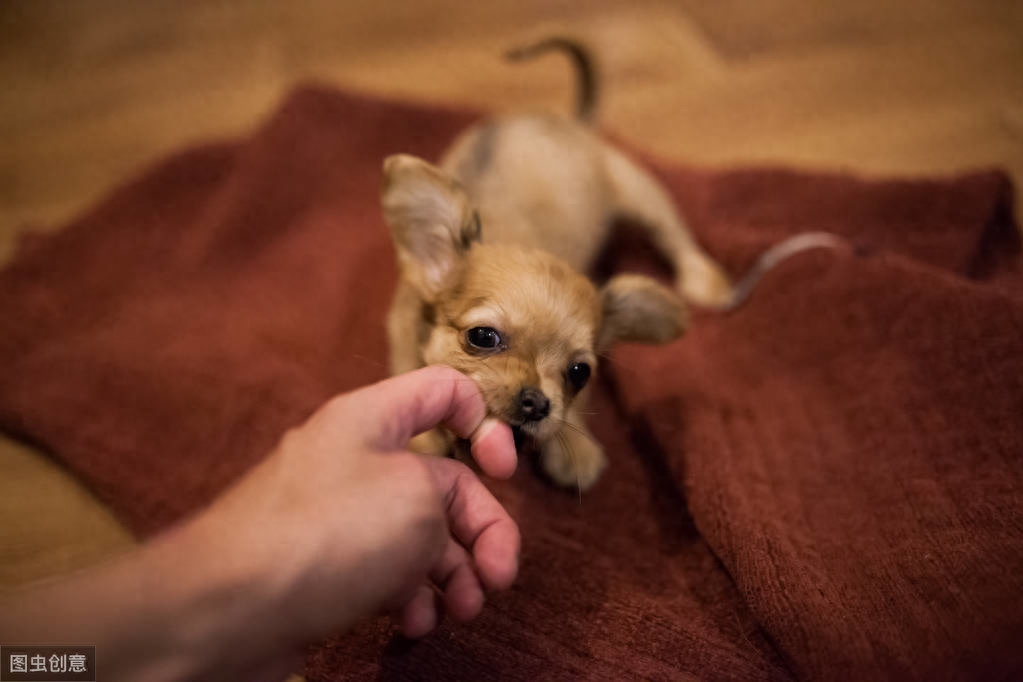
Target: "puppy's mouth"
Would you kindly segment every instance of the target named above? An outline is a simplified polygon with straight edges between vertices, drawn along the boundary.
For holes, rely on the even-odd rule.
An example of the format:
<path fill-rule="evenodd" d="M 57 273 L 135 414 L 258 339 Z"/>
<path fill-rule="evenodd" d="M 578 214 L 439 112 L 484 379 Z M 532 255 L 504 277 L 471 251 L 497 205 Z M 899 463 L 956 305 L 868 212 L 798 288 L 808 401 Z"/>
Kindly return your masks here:
<path fill-rule="evenodd" d="M 550 436 L 551 422 L 552 416 L 539 419 L 529 419 L 518 410 L 510 411 L 506 409 L 498 411 L 489 412 L 496 418 L 508 424 L 512 431 L 516 451 L 520 456 L 535 451 Z"/>
<path fill-rule="evenodd" d="M 512 431 L 516 452 L 521 455 L 531 452 L 536 449 L 538 443 L 537 422 L 521 422 L 509 421 L 508 423 Z"/>
<path fill-rule="evenodd" d="M 511 425 L 515 448 L 518 453 L 522 455 L 523 448 L 528 437 L 523 431 L 522 425 Z"/>

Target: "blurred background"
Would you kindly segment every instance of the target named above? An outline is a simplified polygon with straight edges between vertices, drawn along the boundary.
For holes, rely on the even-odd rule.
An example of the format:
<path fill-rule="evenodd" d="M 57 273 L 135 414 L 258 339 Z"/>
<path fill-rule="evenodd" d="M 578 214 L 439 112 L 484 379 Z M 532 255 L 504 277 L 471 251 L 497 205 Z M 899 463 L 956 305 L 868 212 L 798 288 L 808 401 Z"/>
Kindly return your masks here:
<path fill-rule="evenodd" d="M 876 174 L 943 174 L 996 164 L 1023 181 L 1023 3 L 1016 0 L 922 0 L 839 2 L 816 0 L 696 1 L 533 0 L 327 1 L 2 0 L 0 16 L 0 263 L 9 257 L 19 230 L 53 228 L 147 163 L 183 145 L 208 138 L 243 135 L 269 114 L 292 85 L 309 79 L 385 96 L 489 110 L 536 107 L 570 110 L 573 78 L 569 65 L 555 56 L 512 67 L 500 60 L 502 50 L 554 32 L 579 37 L 591 45 L 604 73 L 600 125 L 663 158 L 702 164 L 774 163 Z M 128 536 L 93 498 L 42 455 L 4 438 L 0 447 L 0 587 L 67 570 L 129 545 Z"/>

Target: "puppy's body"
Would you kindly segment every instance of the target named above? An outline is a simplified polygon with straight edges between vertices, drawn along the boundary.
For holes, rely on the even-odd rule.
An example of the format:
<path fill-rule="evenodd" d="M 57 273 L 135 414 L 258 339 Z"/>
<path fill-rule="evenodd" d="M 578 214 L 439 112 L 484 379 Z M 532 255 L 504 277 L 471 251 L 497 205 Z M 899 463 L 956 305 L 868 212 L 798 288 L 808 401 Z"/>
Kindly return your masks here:
<path fill-rule="evenodd" d="M 587 125 L 595 99 L 593 67 L 578 44 L 555 38 L 514 54 L 522 58 L 550 49 L 566 49 L 576 63 L 582 88 L 576 120 L 544 114 L 502 116 L 471 127 L 456 140 L 437 167 L 411 156 L 393 156 L 385 162 L 382 200 L 385 218 L 392 230 L 402 275 L 388 321 L 392 372 L 397 373 L 436 363 L 450 364 L 478 383 L 491 414 L 508 422 L 540 450 L 542 467 L 559 484 L 585 489 L 596 481 L 606 462 L 601 448 L 587 430 L 583 416 L 586 388 L 600 354 L 616 341 L 667 342 L 681 335 L 687 319 L 682 299 L 720 310 L 735 304 L 752 286 L 752 280 L 734 289 L 722 271 L 693 240 L 664 189 L 649 174 L 593 133 Z M 676 268 L 677 293 L 641 275 L 619 275 L 598 289 L 586 276 L 606 241 L 614 220 L 625 216 L 646 228 L 653 242 Z M 420 451 L 443 454 L 453 446 L 448 436 L 436 430 L 417 438 L 412 445 Z M 758 263 L 757 277 L 772 264 Z"/>
<path fill-rule="evenodd" d="M 603 148 L 589 130 L 570 120 L 554 115 L 534 114 L 499 118 L 473 127 L 462 135 L 443 158 L 440 167 L 460 182 L 487 228 L 485 242 L 496 244 L 511 244 L 541 249 L 560 258 L 580 272 L 585 272 L 604 237 L 612 200 L 612 184 L 605 171 Z"/>
<path fill-rule="evenodd" d="M 571 264 L 590 260 L 601 244 L 586 234 L 559 230 L 554 238 L 517 214 L 510 215 L 507 222 L 493 211 L 482 221 L 462 185 L 446 172 L 414 157 L 395 156 L 385 163 L 384 213 L 393 230 L 402 276 L 388 320 L 392 372 L 399 373 L 437 362 L 451 365 L 475 381 L 482 391 L 490 413 L 507 422 L 539 450 L 543 469 L 559 484 L 585 489 L 594 483 L 605 465 L 604 453 L 587 430 L 582 414 L 586 387 L 600 353 L 616 340 L 663 342 L 677 337 L 684 327 L 685 312 L 678 294 L 645 277 L 623 274 L 599 289 Z M 443 432 L 436 430 L 417 438 L 412 447 L 420 451 L 443 455 L 453 444 Z M 546 203 L 559 199 L 546 191 L 537 204 L 551 216 L 572 206 Z M 533 240 L 556 245 L 543 249 L 522 245 Z M 565 260 L 550 252 L 564 249 Z"/>
<path fill-rule="evenodd" d="M 441 168 L 461 183 L 486 228 L 487 243 L 519 245 L 542 249 L 560 258 L 580 272 L 590 272 L 616 218 L 629 218 L 646 227 L 652 240 L 674 265 L 682 294 L 694 303 L 711 307 L 726 306 L 733 290 L 726 276 L 690 236 L 667 194 L 648 173 L 596 135 L 582 122 L 551 114 L 531 114 L 503 117 L 477 125 L 461 135 L 441 161 Z"/>

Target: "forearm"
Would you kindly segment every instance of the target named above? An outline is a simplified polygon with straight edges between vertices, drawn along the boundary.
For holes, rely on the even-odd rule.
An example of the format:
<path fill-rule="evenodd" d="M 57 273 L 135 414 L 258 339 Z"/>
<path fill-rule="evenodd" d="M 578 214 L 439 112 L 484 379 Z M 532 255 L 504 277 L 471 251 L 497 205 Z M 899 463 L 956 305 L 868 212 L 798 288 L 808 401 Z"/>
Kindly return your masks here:
<path fill-rule="evenodd" d="M 69 577 L 23 589 L 0 599 L 0 641 L 7 643 L 95 644 L 98 670 L 102 670 L 102 679 L 180 680 L 201 678 L 213 674 L 223 680 L 242 674 L 274 635 L 271 620 L 255 610 L 265 610 L 274 600 L 266 580 L 242 563 L 215 563 L 206 559 L 211 556 L 200 527 L 194 522 L 128 554 Z M 247 636 L 239 637 L 242 622 Z"/>

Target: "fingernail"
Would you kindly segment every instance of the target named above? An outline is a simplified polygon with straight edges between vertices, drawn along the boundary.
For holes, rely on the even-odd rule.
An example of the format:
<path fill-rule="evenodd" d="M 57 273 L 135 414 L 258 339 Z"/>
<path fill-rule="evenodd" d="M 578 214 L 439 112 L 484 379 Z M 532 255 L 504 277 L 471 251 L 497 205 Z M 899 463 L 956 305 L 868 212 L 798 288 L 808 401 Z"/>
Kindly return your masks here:
<path fill-rule="evenodd" d="M 474 443 L 482 441 L 500 422 L 497 419 L 488 417 L 489 418 L 484 419 L 476 429 L 470 436 L 470 441 Z"/>

